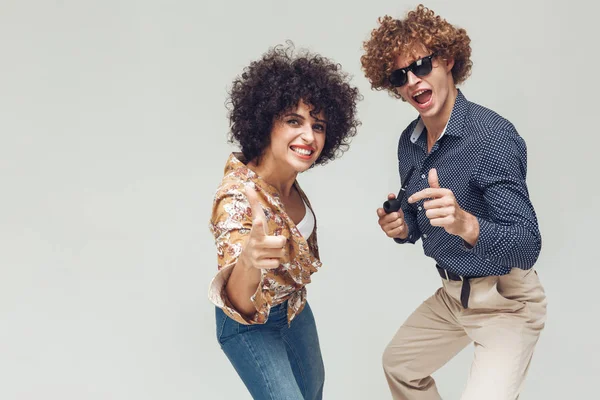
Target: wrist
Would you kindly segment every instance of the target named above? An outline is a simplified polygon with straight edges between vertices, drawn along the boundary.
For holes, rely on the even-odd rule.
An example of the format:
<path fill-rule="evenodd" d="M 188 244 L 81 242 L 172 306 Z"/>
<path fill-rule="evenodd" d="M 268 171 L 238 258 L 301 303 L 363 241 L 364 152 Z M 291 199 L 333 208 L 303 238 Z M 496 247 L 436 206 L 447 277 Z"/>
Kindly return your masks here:
<path fill-rule="evenodd" d="M 463 211 L 465 215 L 465 222 L 462 234 L 460 235 L 466 243 L 467 243 L 471 246 L 475 246 L 478 240 L 479 236 L 479 222 L 475 216 L 465 211 Z"/>
<path fill-rule="evenodd" d="M 245 254 L 245 251 L 242 251 L 238 259 L 236 267 L 240 269 L 244 272 L 247 273 L 252 270 L 255 269 L 252 264 L 248 258 Z"/>
<path fill-rule="evenodd" d="M 254 267 L 252 263 L 241 253 L 237 262 L 235 268 L 239 277 L 242 278 L 246 285 L 255 290 L 256 286 L 260 281 L 261 277 L 261 269 Z"/>

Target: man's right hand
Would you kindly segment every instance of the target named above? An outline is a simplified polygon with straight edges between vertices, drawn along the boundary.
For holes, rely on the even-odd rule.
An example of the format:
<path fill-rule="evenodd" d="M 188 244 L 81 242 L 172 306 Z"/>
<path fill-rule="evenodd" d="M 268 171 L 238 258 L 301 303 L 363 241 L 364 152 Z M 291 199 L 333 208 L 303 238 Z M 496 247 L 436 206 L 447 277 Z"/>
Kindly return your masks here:
<path fill-rule="evenodd" d="M 253 219 L 252 226 L 248 240 L 240 255 L 240 258 L 245 266 L 252 267 L 259 269 L 272 269 L 276 268 L 280 265 L 281 259 L 285 256 L 287 240 L 286 236 L 272 236 L 268 235 L 267 226 L 267 219 L 259 200 L 258 195 L 254 189 L 246 186 L 245 191 L 252 210 Z"/>
<path fill-rule="evenodd" d="M 378 222 L 381 228 L 386 234 L 390 238 L 406 239 L 408 236 L 408 227 L 405 222 L 403 212 L 401 208 L 398 211 L 386 214 L 383 208 L 377 208 L 377 214 L 379 218 Z M 388 196 L 388 200 L 392 200 L 396 198 L 395 194 L 391 193 Z"/>

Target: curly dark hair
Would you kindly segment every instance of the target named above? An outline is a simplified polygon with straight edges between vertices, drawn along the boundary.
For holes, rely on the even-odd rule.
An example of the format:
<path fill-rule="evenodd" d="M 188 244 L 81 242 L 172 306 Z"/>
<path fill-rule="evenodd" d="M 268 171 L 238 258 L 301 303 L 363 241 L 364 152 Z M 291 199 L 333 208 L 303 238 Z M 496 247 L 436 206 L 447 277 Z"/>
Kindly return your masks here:
<path fill-rule="evenodd" d="M 259 159 L 270 143 L 270 135 L 274 121 L 284 113 L 298 106 L 301 100 L 311 108 L 311 115 L 316 116 L 322 111 L 327 121 L 327 128 L 324 147 L 314 165 L 321 165 L 340 156 L 348 149 L 351 138 L 356 135 L 360 123 L 356 118 L 356 104 L 361 97 L 357 88 L 349 85 L 347 74 L 341 71 L 341 66 L 322 56 L 306 51 L 295 53 L 293 44 L 287 41 L 287 46 L 279 45 L 272 48 L 260 59 L 251 63 L 234 81 L 227 102 L 231 131 L 229 137 L 230 141 L 238 143 L 244 156 L 248 160 Z"/>
<path fill-rule="evenodd" d="M 465 30 L 452 25 L 421 4 L 414 10 L 409 12 L 404 20 L 398 20 L 387 15 L 378 19 L 379 27 L 372 31 L 370 39 L 363 43 L 365 53 L 361 58 L 362 67 L 366 76 L 374 90 L 386 90 L 395 97 L 400 97 L 391 85 L 388 79 L 394 67 L 395 58 L 400 54 L 406 54 L 414 51 L 416 47 L 423 46 L 429 51 L 444 59 L 454 59 L 454 65 L 451 71 L 455 84 L 462 83 L 470 74 L 472 63 L 470 59 L 471 54 L 470 39 Z"/>

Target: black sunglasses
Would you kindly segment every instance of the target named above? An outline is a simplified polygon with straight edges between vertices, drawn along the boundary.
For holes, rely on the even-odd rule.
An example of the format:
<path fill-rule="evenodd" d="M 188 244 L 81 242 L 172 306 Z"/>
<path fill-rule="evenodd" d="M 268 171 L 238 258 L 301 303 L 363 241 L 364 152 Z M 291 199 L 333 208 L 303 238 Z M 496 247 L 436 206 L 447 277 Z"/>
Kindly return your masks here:
<path fill-rule="evenodd" d="M 413 72 L 416 76 L 420 77 L 428 75 L 432 69 L 432 58 L 435 57 L 435 53 L 428 56 L 422 58 L 412 63 L 407 67 L 394 70 L 390 75 L 389 80 L 390 84 L 394 87 L 400 87 L 406 84 L 408 80 L 408 75 L 407 75 L 409 71 Z"/>

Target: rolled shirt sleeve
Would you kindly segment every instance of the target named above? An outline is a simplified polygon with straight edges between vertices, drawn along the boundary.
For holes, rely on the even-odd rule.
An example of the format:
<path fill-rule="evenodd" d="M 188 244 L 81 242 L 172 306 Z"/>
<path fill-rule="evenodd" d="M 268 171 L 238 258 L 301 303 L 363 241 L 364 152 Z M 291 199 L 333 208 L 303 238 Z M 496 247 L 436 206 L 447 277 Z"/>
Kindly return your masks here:
<path fill-rule="evenodd" d="M 245 244 L 252 227 L 251 208 L 241 187 L 232 186 L 220 188 L 215 197 L 209 228 L 214 237 L 217 251 L 218 272 L 212 280 L 209 287 L 209 298 L 213 304 L 222 309 L 230 317 L 243 325 L 266 323 L 270 310 L 271 298 L 268 287 L 264 284 L 266 271 L 261 270 L 261 281 L 251 299 L 257 312 L 251 316 L 246 316 L 237 311 L 228 298 L 225 289 L 229 278 Z"/>

